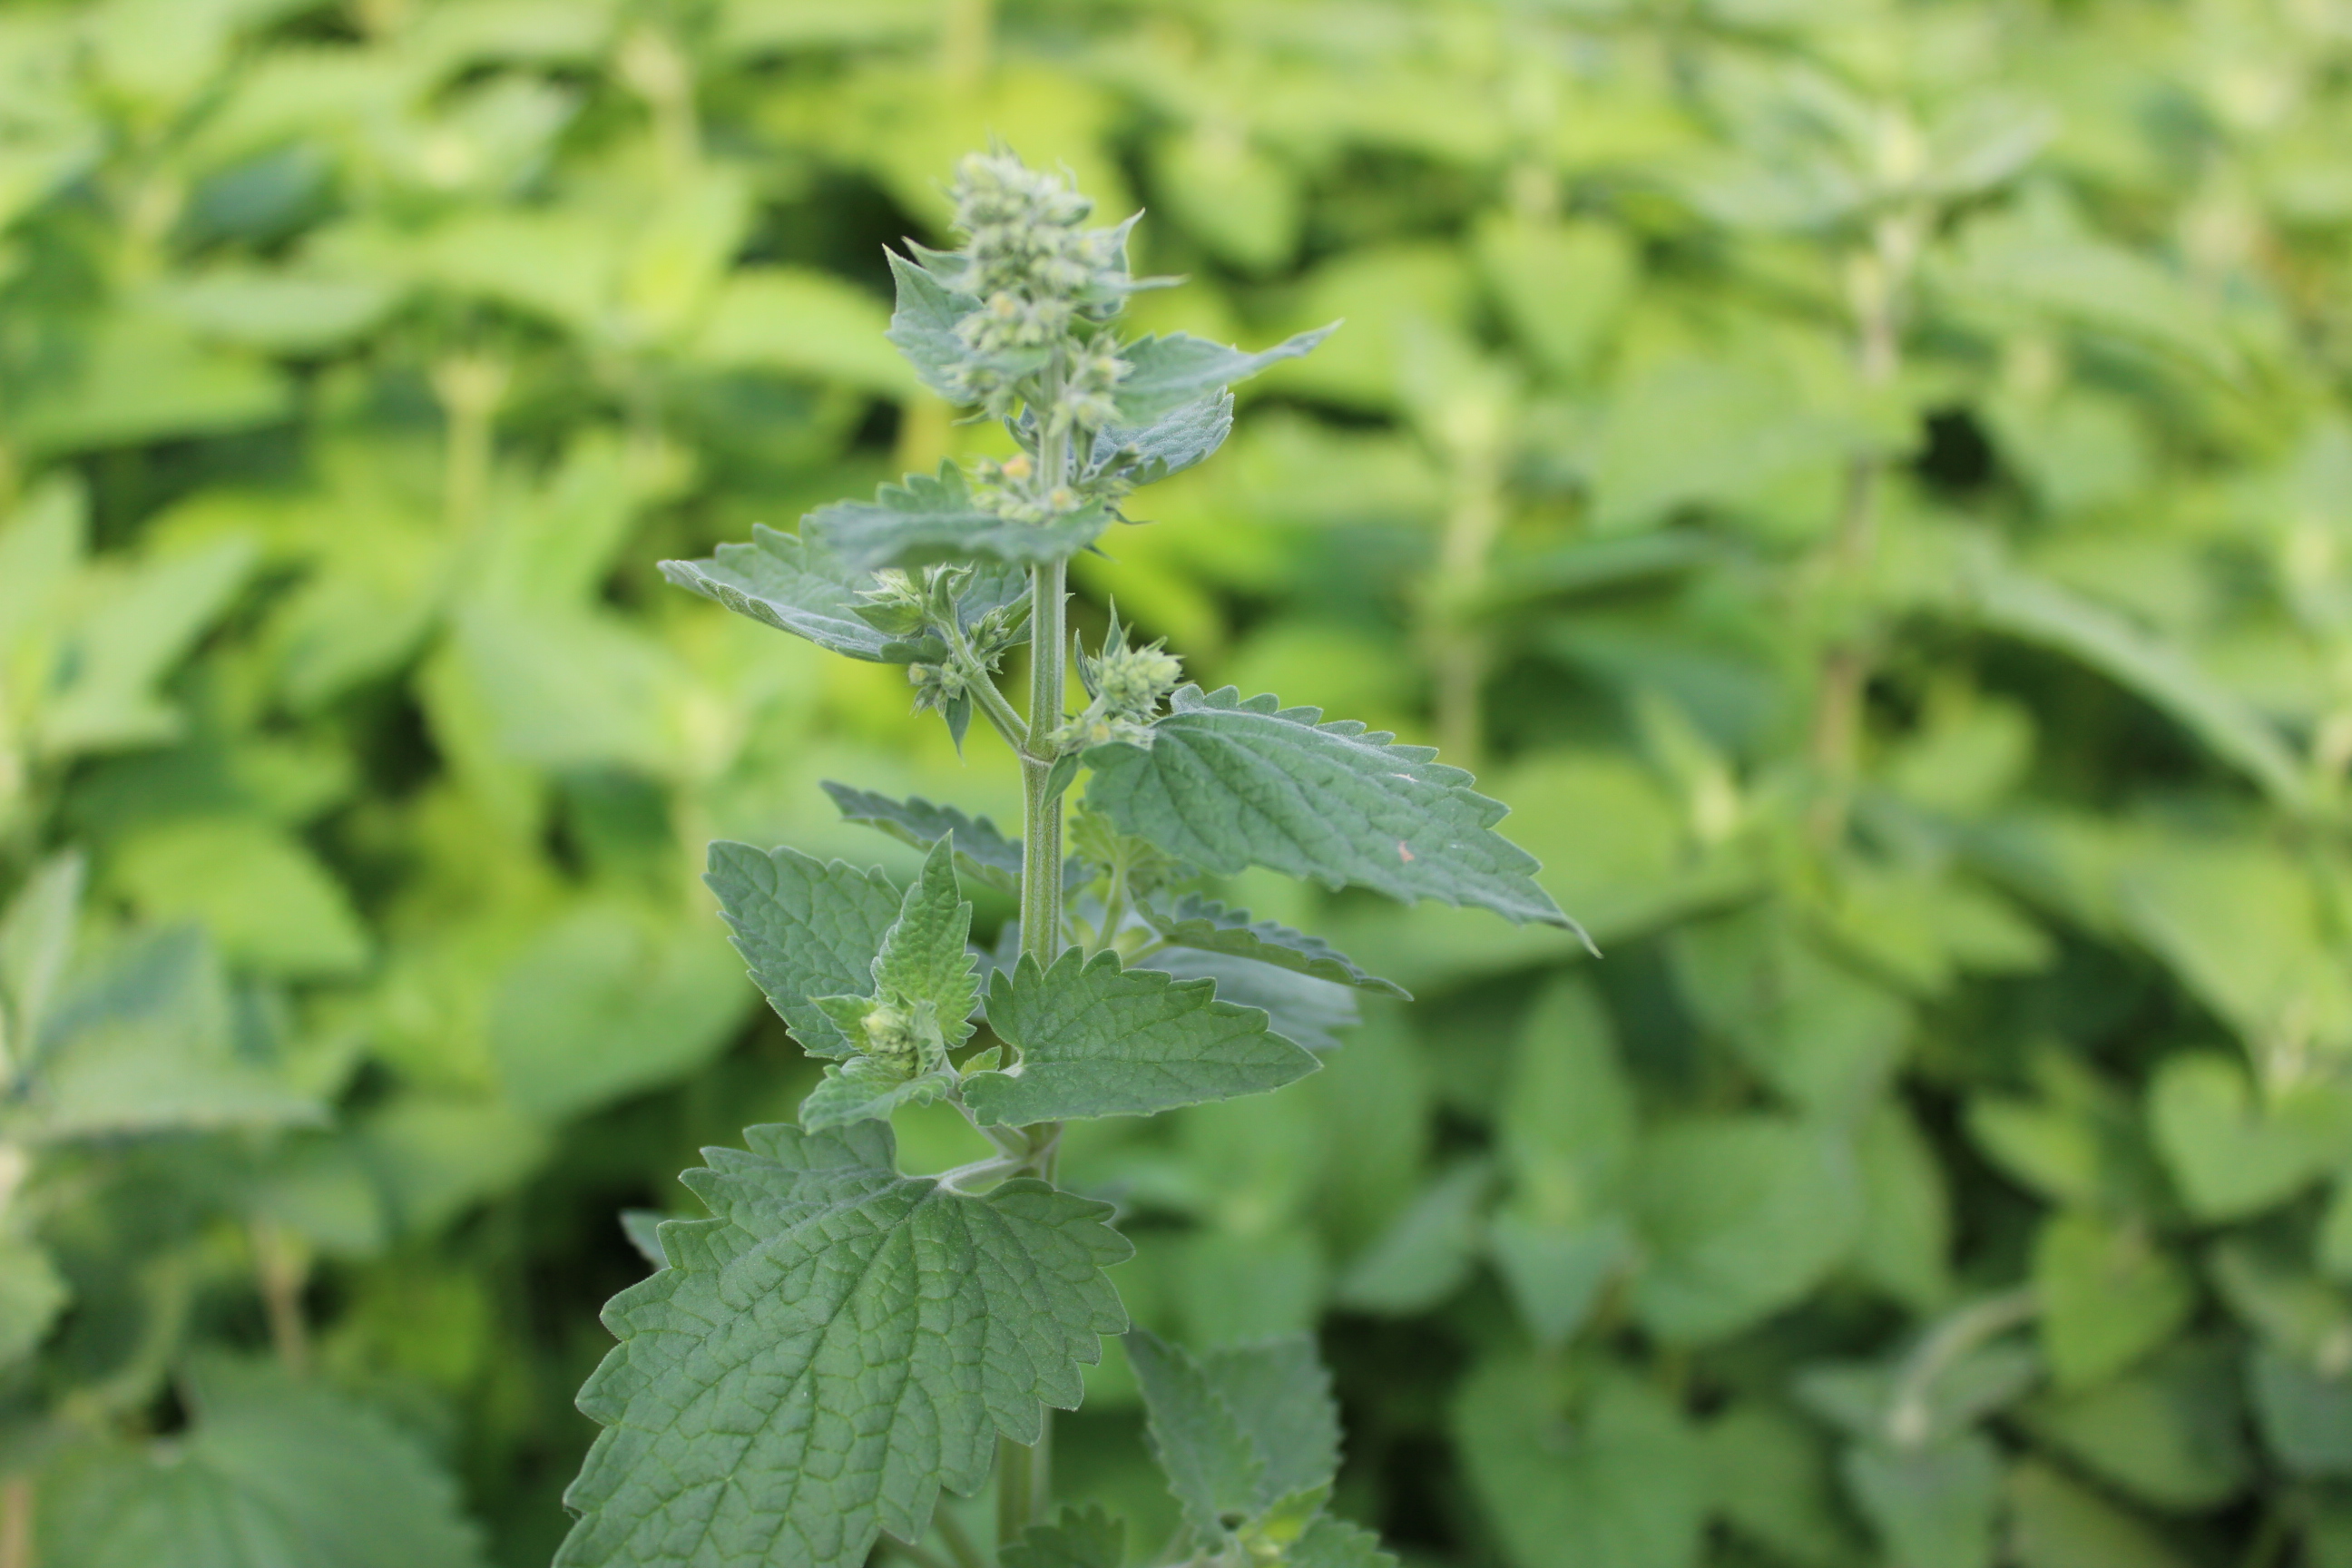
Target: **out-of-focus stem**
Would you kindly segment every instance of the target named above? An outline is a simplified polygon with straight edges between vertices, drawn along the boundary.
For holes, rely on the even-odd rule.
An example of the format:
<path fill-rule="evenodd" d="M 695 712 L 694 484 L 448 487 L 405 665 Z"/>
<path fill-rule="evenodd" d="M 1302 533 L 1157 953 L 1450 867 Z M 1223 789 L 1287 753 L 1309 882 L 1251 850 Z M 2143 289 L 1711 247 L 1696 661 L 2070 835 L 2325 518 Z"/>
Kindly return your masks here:
<path fill-rule="evenodd" d="M 1958 1359 L 1981 1345 L 2032 1320 L 2040 1310 L 2039 1298 L 2029 1286 L 1988 1298 L 1951 1314 L 1924 1338 L 1904 1365 L 1887 1408 L 1886 1437 L 1899 1447 L 1916 1447 L 1930 1436 L 1932 1422 L 1931 1402 L 1936 1382 Z"/>
<path fill-rule="evenodd" d="M 309 1260 L 299 1240 L 269 1220 L 257 1220 L 248 1229 L 258 1289 L 263 1301 L 274 1349 L 283 1367 L 298 1375 L 308 1373 L 310 1356 L 309 1326 L 302 1299 L 309 1277 Z"/>
<path fill-rule="evenodd" d="M 1066 565 L 1059 560 L 1031 569 L 1030 700 L 1024 755 L 1024 866 L 1021 888 L 1022 955 L 1049 966 L 1063 944 L 1063 797 L 1053 783 L 1054 734 L 1063 722 L 1066 629 Z M 998 1538 L 1000 1546 L 1014 1542 L 1040 1513 L 1050 1489 L 1050 1410 L 1034 1447 L 1001 1437 L 998 1446 Z M 1050 495 L 1066 485 L 1070 465 L 1070 434 L 1052 428 L 1063 381 L 1058 368 L 1047 374 L 1039 409 L 1045 429 L 1037 449 L 1041 490 Z M 1023 1129 L 1041 1176 L 1051 1182 L 1059 1126 L 1048 1122 Z"/>
<path fill-rule="evenodd" d="M 491 468 L 496 414 L 509 384 L 506 363 L 489 355 L 460 353 L 448 356 L 434 365 L 430 378 L 446 421 L 444 479 L 444 518 L 452 535 L 462 535 L 478 521 L 487 493 Z"/>
<path fill-rule="evenodd" d="M 1822 655 L 1810 740 L 1811 757 L 1823 786 L 1808 824 L 1816 843 L 1826 847 L 1843 835 L 1858 764 L 1864 700 L 1871 670 L 1866 627 L 1839 626 Z M 1903 211 L 1880 219 L 1869 246 L 1849 258 L 1847 294 L 1854 323 L 1857 374 L 1864 387 L 1876 391 L 1891 384 L 1900 370 L 1900 299 L 1923 232 L 1922 215 Z M 1875 557 L 1885 458 L 1872 451 L 1853 458 L 1847 470 L 1837 523 L 1827 554 L 1825 580 L 1845 594 L 1859 598 Z"/>
<path fill-rule="evenodd" d="M 26 1476 L 16 1476 L 0 1482 L 0 1568 L 35 1568 L 33 1524 L 34 1521 L 35 1493 L 32 1479 Z"/>
<path fill-rule="evenodd" d="M 1504 518 L 1498 461 L 1492 450 L 1477 450 L 1458 456 L 1454 498 L 1444 527 L 1433 594 L 1432 658 L 1434 680 L 1433 703 L 1439 748 L 1448 763 L 1476 768 L 1484 744 L 1482 690 L 1493 658 L 1490 639 L 1467 609 L 1485 583 L 1488 558 Z"/>
<path fill-rule="evenodd" d="M 941 76 L 952 86 L 962 89 L 975 88 L 985 79 L 992 53 L 995 0 L 942 0 L 939 62 Z"/>
<path fill-rule="evenodd" d="M 934 1512 L 933 1522 L 948 1548 L 957 1568 L 988 1568 L 988 1564 L 970 1534 L 950 1509 L 942 1506 Z"/>

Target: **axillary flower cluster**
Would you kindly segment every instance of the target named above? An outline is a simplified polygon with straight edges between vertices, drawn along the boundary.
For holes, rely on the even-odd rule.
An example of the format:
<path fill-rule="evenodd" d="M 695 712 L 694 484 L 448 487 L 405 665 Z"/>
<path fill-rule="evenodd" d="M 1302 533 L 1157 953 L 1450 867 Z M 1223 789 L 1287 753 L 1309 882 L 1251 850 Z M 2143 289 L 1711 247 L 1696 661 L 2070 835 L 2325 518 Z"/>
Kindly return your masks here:
<path fill-rule="evenodd" d="M 958 284 L 982 306 L 956 325 L 956 334 L 971 357 L 948 373 L 959 402 L 978 405 L 992 416 L 1008 417 L 1021 403 L 1043 415 L 1049 437 L 1100 428 L 1113 419 L 1113 394 L 1129 365 L 1117 355 L 1103 331 L 1138 285 L 1129 274 L 1125 249 L 1133 220 L 1112 227 L 1082 227 L 1094 205 L 1058 174 L 1028 168 L 1010 154 L 970 154 L 961 163 L 952 190 L 964 265 Z M 1003 468 L 1003 479 L 1016 486 L 1060 477 L 1038 475 L 1025 459 L 1016 458 Z M 1079 497 L 1074 490 L 1039 498 L 1050 510 L 1072 510 Z M 1041 375 L 1048 396 L 1036 399 L 1026 383 Z"/>

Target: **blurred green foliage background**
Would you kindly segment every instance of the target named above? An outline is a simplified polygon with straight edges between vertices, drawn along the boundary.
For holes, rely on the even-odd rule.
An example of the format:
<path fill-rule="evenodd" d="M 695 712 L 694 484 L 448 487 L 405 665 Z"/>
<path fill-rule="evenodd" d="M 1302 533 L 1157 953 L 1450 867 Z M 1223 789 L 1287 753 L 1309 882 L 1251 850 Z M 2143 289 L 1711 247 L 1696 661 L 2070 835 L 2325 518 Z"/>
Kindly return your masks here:
<path fill-rule="evenodd" d="M 673 1173 L 746 1122 L 787 1117 L 813 1074 L 740 974 L 695 874 L 713 836 L 912 866 L 911 854 L 835 819 L 826 777 L 1015 814 L 1012 771 L 979 740 L 967 768 L 889 668 L 843 663 L 661 585 L 652 565 L 993 439 L 927 399 L 884 342 L 887 241 L 942 238 L 944 172 L 993 133 L 1143 223 L 1138 266 L 1192 281 L 1138 301 L 1144 321 L 1254 343 L 1344 315 L 1323 352 L 1250 384 L 1236 439 L 1078 570 L 1087 625 L 1118 609 L 1221 682 L 1396 729 L 1473 767 L 1608 957 L 1472 912 L 1234 889 L 1417 991 L 1411 1007 L 1306 994 L 1345 1043 L 1296 1091 L 1073 1134 L 1065 1177 L 1120 1204 L 1143 1251 L 1119 1279 L 1138 1320 L 1195 1346 L 1319 1325 L 1351 1430 L 1339 1503 L 1414 1563 L 1527 1568 L 2338 1568 L 2352 1562 L 2352 8 L 2336 0 L 16 0 L 0 11 L 0 1568 L 535 1568 L 591 1428 L 569 1400 L 606 1342 L 594 1309 L 642 1271 L 616 1211 L 688 1206 Z M 1065 1489 L 1167 1521 L 1117 1352 L 1058 1439 Z M 959 1157 L 957 1124 L 902 1116 L 909 1168 Z"/>

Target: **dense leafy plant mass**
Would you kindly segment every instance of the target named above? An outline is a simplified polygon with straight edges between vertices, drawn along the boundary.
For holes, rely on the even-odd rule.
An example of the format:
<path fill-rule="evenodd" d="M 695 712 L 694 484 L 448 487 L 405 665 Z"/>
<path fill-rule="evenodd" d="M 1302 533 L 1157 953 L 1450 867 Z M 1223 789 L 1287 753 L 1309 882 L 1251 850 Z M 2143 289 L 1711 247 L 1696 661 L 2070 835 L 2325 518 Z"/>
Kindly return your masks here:
<path fill-rule="evenodd" d="M 812 1386 L 855 1390 L 853 1326 L 889 1333 L 908 1373 L 891 1408 L 957 1402 L 923 1476 L 877 1458 L 826 1473 L 894 1554 L 936 1482 L 1053 1415 L 1054 1531 L 1003 1550 L 1007 1568 L 1156 1563 L 1213 1517 L 1236 1555 L 1352 1550 L 1345 1520 L 1415 1563 L 1548 1568 L 2336 1568 L 2352 1559 L 2352 1202 L 2347 1202 L 2347 353 L 2352 44 L 2326 3 L 1893 0 L 22 0 L 0 7 L 0 1568 L 543 1568 L 572 1526 L 559 1500 L 598 1432 L 574 1393 L 613 1348 L 593 1308 L 636 1290 L 638 1324 L 679 1321 L 808 1205 L 839 1217 L 794 1300 Z M 944 170 L 997 133 L 1119 215 L 1148 207 L 1111 357 L 1130 368 L 1074 386 L 1067 513 L 1000 416 L 957 422 L 950 395 L 1018 421 L 1035 347 L 966 341 L 946 251 L 899 250 L 919 307 L 893 342 L 888 243 L 950 244 Z M 1027 673 L 1032 567 L 1066 555 L 1086 660 L 1166 638 L 1202 695 L 1071 686 L 1064 734 L 1071 960 L 1019 949 L 1025 795 L 947 621 L 974 658 Z M 1531 901 L 1435 761 L 1254 699 L 1326 702 L 1475 769 L 1572 931 L 1445 905 Z M 907 1175 L 1005 1159 L 1020 1131 L 1115 1088 L 1154 1113 L 1067 1120 L 1054 1182 L 1064 1195 L 1009 1213 L 1003 1171 L 916 1206 Z M 1074 1284 L 1013 1345 L 991 1342 L 1001 1272 L 928 1269 L 985 1229 Z M 1346 808 L 1203 822 L 1185 793 L 1308 769 Z M 929 1535 L 899 1555 L 956 1557 L 993 1512 L 941 1484 Z M 609 1461 L 582 1486 L 688 1518 L 646 1471 Z M 1328 340 L 1234 387 L 1227 343 Z M 1076 1280 L 1114 1281 L 1133 1324 L 1097 1363 L 1076 1359 L 1112 1319 Z M 936 923 L 970 905 L 975 1011 Z M 1087 1019 L 1158 1041 L 1113 1078 Z M 1392 819 L 1352 794 L 1369 773 L 1415 808 Z M 680 1417 L 733 1426 L 741 1383 Z"/>
<path fill-rule="evenodd" d="M 658 1226 L 658 1272 L 606 1309 L 619 1342 L 581 1396 L 605 1427 L 566 1500 L 582 1514 L 558 1563 L 855 1568 L 884 1531 L 909 1544 L 925 1537 L 941 1489 L 971 1494 L 997 1462 L 996 1533 L 1005 1553 L 1083 1555 L 1102 1527 L 1083 1513 L 1033 1528 L 1051 1498 L 1045 1408 L 1078 1405 L 1081 1371 L 1128 1322 L 1105 1268 L 1130 1256 L 1105 1205 L 1054 1186 L 1064 1122 L 1165 1110 L 1279 1089 L 1319 1065 L 1268 1011 L 1219 999 L 1216 981 L 1167 973 L 1158 955 L 1186 945 L 1394 992 L 1311 936 L 1171 894 L 1202 873 L 1259 867 L 1567 924 L 1465 773 L 1361 724 L 1187 685 L 1161 643 L 1133 647 L 1116 616 L 1095 652 L 1072 645 L 1087 703 L 1072 716 L 1066 700 L 1066 559 L 1094 546 L 1135 488 L 1205 460 L 1233 427 L 1230 382 L 1314 347 L 1318 331 L 1253 355 L 1180 333 L 1121 342 L 1115 328 L 1130 292 L 1126 226 L 1086 227 L 1091 202 L 1005 152 L 965 157 L 952 186 L 959 248 L 891 258 L 899 292 L 890 335 L 929 386 L 1004 423 L 1015 453 L 811 512 L 800 533 L 663 568 L 672 581 L 845 656 L 904 664 L 919 710 L 938 710 L 960 747 L 976 709 L 1011 748 L 1024 774 L 1020 844 L 953 810 L 833 786 L 845 809 L 929 845 L 903 894 L 882 875 L 782 849 L 714 844 L 709 879 L 758 984 L 808 1050 L 831 1061 L 792 1126 L 758 1127 L 688 1181 L 717 1217 Z M 1368 1534 L 1323 1517 L 1338 1450 L 1320 1368 L 1291 1342 L 1200 1367 L 1144 1334 L 1135 1353 L 1159 1452 L 1187 1512 L 1173 1557 L 1342 1566 L 1381 1560 Z M 929 1175 L 900 1174 L 887 1125 L 895 1110 L 947 1102 L 996 1146 L 992 1156 Z M 982 995 L 959 875 L 958 828 L 1019 901 Z M 1025 715 L 998 688 L 1000 661 L 1026 639 L 1030 667 Z M 1083 775 L 1089 822 L 1064 852 L 1066 795 Z M 998 563 L 1027 566 L 1027 597 L 1006 598 Z"/>

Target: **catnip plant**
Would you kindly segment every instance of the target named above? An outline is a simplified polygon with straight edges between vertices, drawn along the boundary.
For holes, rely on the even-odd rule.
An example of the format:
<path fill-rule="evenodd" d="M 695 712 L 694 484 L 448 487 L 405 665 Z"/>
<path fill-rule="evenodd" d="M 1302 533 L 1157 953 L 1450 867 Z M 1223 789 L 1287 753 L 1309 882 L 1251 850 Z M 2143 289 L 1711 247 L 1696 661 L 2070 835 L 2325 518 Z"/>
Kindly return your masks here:
<path fill-rule="evenodd" d="M 1168 1561 L 1340 1567 L 1379 1558 L 1373 1537 L 1324 1513 L 1339 1447 L 1328 1381 L 1304 1338 L 1196 1355 L 1129 1328 L 1109 1270 L 1131 1253 L 1107 1205 L 1057 1186 L 1056 1148 L 1069 1120 L 1156 1112 L 1277 1089 L 1317 1069 L 1317 1055 L 1202 979 L 1178 979 L 1160 955 L 1184 949 L 1402 995 L 1320 941 L 1192 890 L 1247 868 L 1572 926 L 1532 877 L 1538 864 L 1493 830 L 1506 812 L 1428 750 L 1265 697 L 1182 684 L 1179 658 L 1118 624 L 1090 653 L 1067 633 L 1066 563 L 1108 531 L 1131 491 L 1209 458 L 1232 428 L 1230 384 L 1315 346 L 1321 331 L 1253 354 L 1179 333 L 1121 342 L 1116 324 L 1131 292 L 1127 223 L 1098 228 L 1070 182 L 1001 151 L 965 158 L 953 183 L 959 248 L 891 257 L 898 294 L 889 336 L 933 391 L 1009 430 L 1016 455 L 914 477 L 694 563 L 665 563 L 669 580 L 845 657 L 904 666 L 919 709 L 939 711 L 960 745 L 976 711 L 1014 752 L 1024 785 L 1020 839 L 952 808 L 828 785 L 844 813 L 928 851 L 910 883 L 788 848 L 713 844 L 707 876 L 757 984 L 824 1072 L 793 1125 L 759 1126 L 683 1177 L 712 1217 L 662 1222 L 646 1240 L 658 1271 L 613 1300 L 604 1320 L 619 1339 L 579 1397 L 603 1431 L 566 1499 L 579 1517 L 557 1560 L 563 1567 L 857 1568 L 884 1531 L 919 1558 L 941 1491 L 971 1496 L 995 1469 L 998 1559 L 1007 1568 L 1120 1568 L 1122 1530 L 1097 1510 L 1066 1510 L 1049 1522 L 1048 1409 L 1075 1408 L 1103 1335 L 1122 1334 L 1185 1528 Z M 898 1170 L 889 1118 L 897 1108 L 944 1100 L 988 1139 L 992 1156 L 923 1175 Z M 974 949 L 967 879 L 1013 894 L 1019 921 L 990 955 Z M 998 685 L 1008 654 L 1028 647 L 1025 713 Z M 942 1514 L 942 1536 L 962 1568 L 984 1560 Z M 1087 700 L 1067 710 L 1066 651 Z"/>

